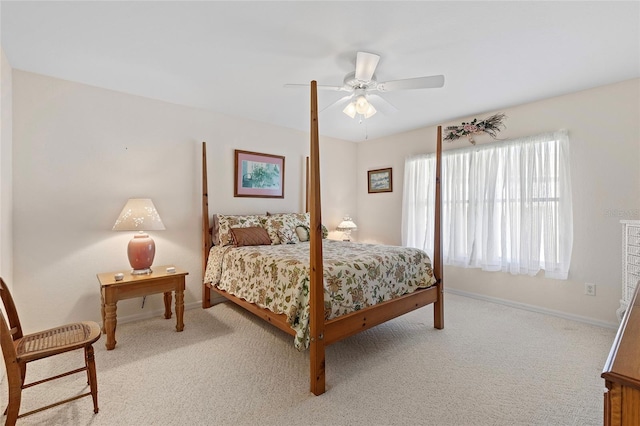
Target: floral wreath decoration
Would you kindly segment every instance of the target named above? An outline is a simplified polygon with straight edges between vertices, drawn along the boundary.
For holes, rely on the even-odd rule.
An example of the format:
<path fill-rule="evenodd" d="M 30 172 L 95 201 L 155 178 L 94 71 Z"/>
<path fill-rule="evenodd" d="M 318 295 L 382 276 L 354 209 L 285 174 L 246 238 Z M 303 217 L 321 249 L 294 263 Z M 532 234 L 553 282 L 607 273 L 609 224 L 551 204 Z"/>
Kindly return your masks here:
<path fill-rule="evenodd" d="M 501 129 L 506 127 L 503 122 L 507 115 L 500 113 L 492 116 L 482 121 L 475 119 L 468 123 L 463 122 L 458 126 L 449 126 L 444 129 L 448 132 L 444 139 L 446 141 L 452 142 L 464 136 L 466 136 L 471 144 L 475 145 L 475 141 L 473 135 L 484 133 L 490 135 L 493 139 L 497 139 L 497 134 Z"/>

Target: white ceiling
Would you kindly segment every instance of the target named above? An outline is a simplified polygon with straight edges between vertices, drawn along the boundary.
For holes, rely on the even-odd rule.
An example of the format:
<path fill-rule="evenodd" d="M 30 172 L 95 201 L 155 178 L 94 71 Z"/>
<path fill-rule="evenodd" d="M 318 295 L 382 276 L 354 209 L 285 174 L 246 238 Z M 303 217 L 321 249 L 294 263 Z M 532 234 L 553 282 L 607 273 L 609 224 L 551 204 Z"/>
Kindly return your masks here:
<path fill-rule="evenodd" d="M 284 83 L 306 83 L 315 79 L 319 84 L 341 85 L 345 74 L 354 70 L 356 52 L 360 50 L 382 55 L 376 72 L 378 82 L 444 73 L 445 87 L 388 93 L 384 97 L 399 109 L 393 116 L 379 113 L 360 124 L 333 107 L 320 113 L 320 134 L 352 141 L 371 139 L 476 114 L 480 115 L 507 107 L 624 80 L 640 77 L 640 1 L 574 2 L 398 2 L 247 2 L 177 1 L 105 2 L 83 1 L 55 2 L 0 2 L 2 48 L 13 68 L 218 112 L 305 131 L 309 129 L 309 90 L 284 88 Z M 342 97 L 342 93 L 320 92 L 319 109 Z"/>

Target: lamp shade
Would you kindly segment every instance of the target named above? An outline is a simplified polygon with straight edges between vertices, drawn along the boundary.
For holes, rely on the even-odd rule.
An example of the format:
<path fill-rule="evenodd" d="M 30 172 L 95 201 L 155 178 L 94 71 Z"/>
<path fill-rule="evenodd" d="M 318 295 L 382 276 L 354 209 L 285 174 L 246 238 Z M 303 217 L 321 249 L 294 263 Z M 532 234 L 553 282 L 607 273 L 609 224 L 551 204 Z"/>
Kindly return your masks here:
<path fill-rule="evenodd" d="M 342 232 L 347 231 L 352 231 L 357 230 L 357 226 L 352 220 L 349 216 L 345 216 L 342 222 L 338 225 L 337 230 Z"/>
<path fill-rule="evenodd" d="M 122 210 L 112 229 L 118 231 L 139 231 L 129 243 L 127 252 L 130 264 L 133 269 L 131 273 L 135 275 L 146 274 L 152 273 L 151 267 L 155 254 L 155 242 L 145 231 L 165 230 L 164 225 L 151 199 L 129 199 Z"/>
<path fill-rule="evenodd" d="M 164 225 L 151 199 L 146 199 L 137 198 L 133 199 L 129 199 L 122 210 L 112 229 L 116 231 L 142 231 L 165 230 Z"/>
<path fill-rule="evenodd" d="M 338 231 L 343 232 L 344 238 L 343 236 L 343 241 L 351 241 L 351 232 L 357 230 L 357 226 L 347 214 L 340 223 L 336 229 Z"/>

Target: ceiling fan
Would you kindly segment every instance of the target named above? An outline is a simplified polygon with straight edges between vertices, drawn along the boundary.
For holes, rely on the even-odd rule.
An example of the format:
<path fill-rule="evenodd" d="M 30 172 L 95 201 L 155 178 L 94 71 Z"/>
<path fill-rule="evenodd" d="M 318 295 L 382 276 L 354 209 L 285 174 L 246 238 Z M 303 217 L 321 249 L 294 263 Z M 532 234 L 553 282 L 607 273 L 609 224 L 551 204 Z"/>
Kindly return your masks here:
<path fill-rule="evenodd" d="M 355 118 L 357 114 L 365 118 L 373 116 L 377 111 L 370 101 L 375 101 L 379 108 L 392 112 L 397 109 L 379 94 L 392 91 L 444 87 L 444 75 L 438 75 L 412 78 L 382 82 L 377 81 L 375 73 L 380 57 L 376 54 L 365 52 L 357 52 L 355 71 L 348 74 L 344 77 L 343 86 L 317 85 L 318 90 L 326 90 L 348 92 L 349 94 L 323 109 L 326 109 L 334 105 L 349 101 L 343 112 L 351 118 Z M 292 87 L 309 86 L 305 84 L 285 84 L 285 87 Z"/>

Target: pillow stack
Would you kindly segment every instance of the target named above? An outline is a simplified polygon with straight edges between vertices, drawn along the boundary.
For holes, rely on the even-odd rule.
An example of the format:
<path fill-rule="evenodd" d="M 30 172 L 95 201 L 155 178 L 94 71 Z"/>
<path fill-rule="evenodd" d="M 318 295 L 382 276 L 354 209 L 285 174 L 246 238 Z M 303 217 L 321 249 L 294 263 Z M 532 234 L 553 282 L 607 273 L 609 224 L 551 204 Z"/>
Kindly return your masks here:
<path fill-rule="evenodd" d="M 266 245 L 293 244 L 309 241 L 309 234 L 310 218 L 309 213 L 281 213 L 273 214 L 267 213 L 267 215 L 214 215 L 213 240 L 216 245 L 225 246 L 231 245 L 238 246 Z M 325 229 L 323 225 L 323 238 L 325 238 Z"/>

